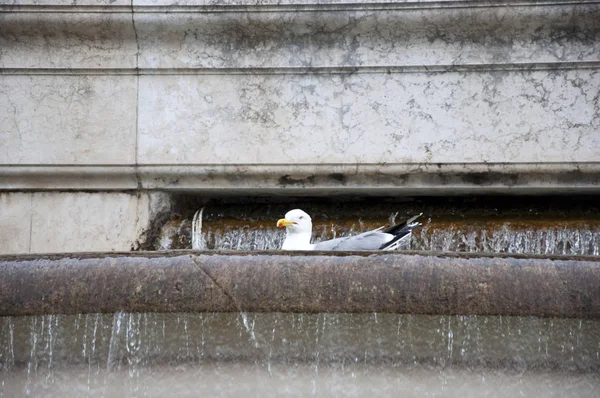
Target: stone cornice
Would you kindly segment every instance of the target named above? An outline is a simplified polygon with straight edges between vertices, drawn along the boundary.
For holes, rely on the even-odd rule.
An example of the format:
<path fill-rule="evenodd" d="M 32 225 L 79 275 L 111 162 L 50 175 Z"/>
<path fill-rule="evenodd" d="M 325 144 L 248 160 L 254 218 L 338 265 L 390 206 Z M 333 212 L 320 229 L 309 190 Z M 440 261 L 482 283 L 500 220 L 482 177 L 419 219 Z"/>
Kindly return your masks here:
<path fill-rule="evenodd" d="M 540 194 L 545 193 L 600 193 L 600 162 L 580 163 L 451 163 L 427 164 L 252 164 L 144 165 L 0 165 L 0 191 L 62 191 L 155 190 L 178 192 L 199 192 L 211 194 L 235 195 L 258 194 L 311 195 L 332 193 L 342 194 L 397 195 L 433 194 L 498 193 Z"/>
<path fill-rule="evenodd" d="M 504 7 L 527 7 L 600 4 L 599 0 L 506 0 L 502 1 L 494 0 L 486 0 L 480 1 L 462 0 L 424 1 L 406 0 L 408 1 L 351 1 L 337 2 L 331 1 L 289 2 L 269 1 L 253 2 L 249 1 L 213 2 L 197 1 L 185 2 L 185 4 L 147 4 L 140 1 L 134 1 L 132 5 L 119 4 L 113 5 L 94 4 L 80 5 L 70 5 L 59 1 L 45 4 L 33 4 L 25 2 L 18 4 L 0 4 L 0 12 L 39 13 L 169 13 L 224 13 L 249 12 L 258 13 L 281 12 L 369 11 L 412 10 L 443 9 Z"/>
<path fill-rule="evenodd" d="M 193 68 L 0 68 L 0 75 L 63 75 L 70 76 L 111 75 L 234 75 L 238 74 L 245 75 L 279 75 L 324 74 L 403 73 L 440 73 L 495 72 L 499 71 L 516 72 L 586 69 L 600 69 L 600 59 L 574 62 L 542 62 L 520 63 L 470 64 L 438 65 L 402 65 L 350 66 L 310 66 L 288 67 L 248 67 L 214 68 L 201 67 Z"/>

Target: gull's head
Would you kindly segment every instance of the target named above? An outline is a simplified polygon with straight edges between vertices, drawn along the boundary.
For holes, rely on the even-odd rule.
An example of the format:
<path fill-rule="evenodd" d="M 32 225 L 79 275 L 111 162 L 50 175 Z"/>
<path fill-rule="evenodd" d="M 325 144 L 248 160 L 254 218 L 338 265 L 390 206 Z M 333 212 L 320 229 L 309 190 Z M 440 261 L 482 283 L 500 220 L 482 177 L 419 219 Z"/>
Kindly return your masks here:
<path fill-rule="evenodd" d="M 282 228 L 285 227 L 288 232 L 306 232 L 310 233 L 312 230 L 312 222 L 310 216 L 305 212 L 299 209 L 295 209 L 286 213 L 285 218 L 278 220 L 277 225 L 278 228 Z"/>

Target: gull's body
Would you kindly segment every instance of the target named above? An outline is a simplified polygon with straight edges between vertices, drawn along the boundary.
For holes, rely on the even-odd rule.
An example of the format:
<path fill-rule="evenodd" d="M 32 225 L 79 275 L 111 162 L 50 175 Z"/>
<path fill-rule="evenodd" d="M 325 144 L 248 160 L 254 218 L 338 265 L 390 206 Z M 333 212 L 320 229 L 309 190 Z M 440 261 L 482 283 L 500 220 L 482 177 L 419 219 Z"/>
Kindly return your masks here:
<path fill-rule="evenodd" d="M 405 222 L 385 229 L 382 227 L 375 230 L 369 231 L 353 236 L 334 239 L 321 242 L 315 244 L 311 244 L 312 226 L 312 221 L 309 215 L 300 209 L 294 209 L 285 214 L 285 218 L 278 221 L 277 226 L 286 228 L 286 238 L 282 246 L 282 250 L 313 250 L 336 251 L 394 250 L 404 243 L 407 242 L 413 229 L 422 224 L 415 221 L 421 214 L 411 218 Z"/>

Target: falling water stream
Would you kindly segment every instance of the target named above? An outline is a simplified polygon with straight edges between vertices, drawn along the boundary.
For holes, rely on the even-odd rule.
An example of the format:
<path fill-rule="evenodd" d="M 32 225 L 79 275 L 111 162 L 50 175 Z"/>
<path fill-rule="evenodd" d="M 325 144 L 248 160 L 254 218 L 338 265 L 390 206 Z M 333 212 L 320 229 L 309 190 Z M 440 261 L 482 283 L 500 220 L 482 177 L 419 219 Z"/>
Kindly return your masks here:
<path fill-rule="evenodd" d="M 420 219 L 422 226 L 414 231 L 407 249 L 429 251 L 513 253 L 552 255 L 556 254 L 577 255 L 600 255 L 600 212 L 595 209 L 585 212 L 567 213 L 557 218 L 556 212 L 542 211 L 534 213 L 526 208 L 502 212 L 487 209 L 466 215 L 457 210 L 443 209 L 443 213 L 438 215 L 435 208 L 427 211 Z M 240 250 L 276 250 L 280 248 L 285 237 L 285 232 L 274 227 L 276 220 L 284 214 L 283 210 L 278 214 L 272 211 L 266 215 L 254 215 L 251 209 L 240 208 L 237 214 L 229 214 L 220 206 L 211 210 L 203 208 L 195 213 L 193 218 L 178 217 L 164 224 L 160 230 L 154 246 L 156 250 L 181 249 Z M 410 208 L 402 212 L 386 213 L 379 209 L 366 208 L 356 214 L 348 214 L 335 207 L 329 212 L 320 211 L 313 218 L 313 242 L 351 235 L 402 221 L 415 214 L 419 214 L 424 209 Z"/>
<path fill-rule="evenodd" d="M 409 247 L 414 250 L 465 252 L 481 252 L 583 255 L 600 255 L 600 224 L 587 224 L 583 222 L 573 222 L 554 225 L 536 225 L 536 223 L 522 223 L 510 221 L 496 223 L 481 223 L 473 222 L 469 225 L 454 223 L 426 223 L 413 234 Z M 280 248 L 285 236 L 283 232 L 270 228 L 254 227 L 247 225 L 237 230 L 226 230 L 222 228 L 209 225 L 202 233 L 203 241 L 207 242 L 205 247 L 210 249 L 233 250 L 272 250 Z M 376 225 L 355 223 L 348 226 L 317 225 L 312 241 L 316 241 L 351 235 L 375 226 Z M 170 246 L 162 246 L 161 249 L 168 249 Z"/>
<path fill-rule="evenodd" d="M 0 357 L 2 365 L 0 397 L 63 397 L 264 396 L 363 396 L 369 392 L 378 396 L 518 396 L 597 396 L 600 383 L 600 322 L 591 320 L 469 316 L 424 316 L 389 314 L 317 314 L 267 313 L 257 314 L 213 313 L 191 314 L 118 313 L 112 314 L 58 315 L 35 317 L 7 317 L 0 320 Z"/>

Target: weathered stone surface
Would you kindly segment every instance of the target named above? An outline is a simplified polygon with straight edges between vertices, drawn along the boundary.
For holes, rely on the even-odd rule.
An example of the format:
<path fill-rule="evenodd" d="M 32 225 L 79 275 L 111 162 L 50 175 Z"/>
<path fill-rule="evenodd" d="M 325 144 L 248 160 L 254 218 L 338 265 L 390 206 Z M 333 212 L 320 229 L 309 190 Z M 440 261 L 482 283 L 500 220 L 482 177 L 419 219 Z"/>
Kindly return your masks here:
<path fill-rule="evenodd" d="M 87 191 L 91 190 L 108 191 L 118 190 L 123 191 L 136 189 L 140 186 L 138 174 L 139 170 L 134 166 L 128 165 L 107 166 L 103 165 L 41 165 L 0 165 L 0 190 L 57 190 L 61 191 L 68 190 Z"/>
<path fill-rule="evenodd" d="M 304 1 L 196 0 L 174 2 L 166 0 L 111 1 L 27 0 L 0 3 L 0 190 L 54 191 L 73 190 L 97 191 L 159 189 L 214 194 L 322 195 L 340 193 L 382 195 L 497 193 L 599 192 L 598 167 L 600 148 L 598 118 L 600 6 L 594 2 L 516 1 L 404 1 L 400 2 L 308 0 Z M 59 229 L 65 207 L 52 217 L 28 223 L 46 229 L 33 243 L 23 227 L 16 232 L 12 243 L 0 242 L 0 251 L 47 250 L 53 251 L 127 248 L 132 241 L 125 232 L 127 244 L 104 243 L 110 227 L 74 227 L 78 234 L 70 244 Z M 113 197 L 100 192 L 94 203 L 112 203 Z M 3 225 L 21 225 L 12 214 L 3 218 Z M 137 231 L 137 223 L 125 215 L 121 222 Z M 129 205 L 118 202 L 124 214 L 133 214 Z M 20 213 L 34 214 L 23 201 Z M 97 205 L 110 214 L 110 206 Z"/>
<path fill-rule="evenodd" d="M 72 6 L 61 0 L 10 2 L 3 4 L 0 28 L 2 106 L 9 110 L 2 122 L 5 145 L 0 164 L 210 164 L 319 164 L 394 163 L 482 162 L 487 163 L 598 161 L 598 63 L 600 27 L 596 23 L 600 7 L 593 3 L 517 2 L 482 1 L 470 7 L 458 1 L 430 2 L 317 1 L 313 2 L 193 1 L 79 2 Z M 139 127 L 139 151 L 135 146 L 135 131 Z"/>
<path fill-rule="evenodd" d="M 64 8 L 59 13 L 45 12 L 18 12 L 20 8 L 15 8 L 15 13 L 0 13 L 0 67 L 5 68 L 133 68 L 136 64 L 137 45 L 131 14 L 124 13 L 116 14 L 102 13 L 70 12 Z M 70 6 L 74 4 L 61 4 L 54 1 L 45 6 Z M 90 5 L 102 5 L 97 2 L 89 1 Z M 102 4 L 105 8 L 110 5 Z M 33 6 L 41 4 L 28 4 Z"/>
<path fill-rule="evenodd" d="M 8 13 L 0 13 L 0 46 L 3 50 L 0 65 L 6 68 L 187 68 L 362 66 L 460 65 L 464 64 L 554 62 L 597 60 L 599 27 L 597 23 L 600 7 L 594 3 L 557 4 L 551 1 L 541 1 L 539 7 L 531 7 L 532 3 L 480 2 L 477 6 L 469 7 L 458 1 L 430 2 L 411 1 L 401 2 L 346 1 L 342 3 L 329 1 L 291 2 L 216 1 L 158 2 L 78 2 L 74 5 L 63 1 L 16 1 Z"/>
<path fill-rule="evenodd" d="M 262 312 L 388 312 L 426 314 L 531 315 L 538 316 L 600 318 L 600 264 L 596 257 L 570 257 L 504 256 L 408 254 L 374 254 L 326 255 L 322 253 L 274 254 L 213 254 L 173 252 L 169 254 L 104 255 L 100 256 L 5 257 L 0 258 L 0 315 L 20 315 L 127 311 L 132 312 L 222 312 L 239 311 Z"/>
<path fill-rule="evenodd" d="M 404 2 L 419 5 L 421 9 L 393 9 L 397 5 L 381 2 L 381 11 L 373 11 L 371 3 L 362 2 L 350 8 L 347 2 L 336 11 L 302 12 L 302 8 L 280 6 L 279 12 L 259 12 L 269 9 L 269 3 L 254 6 L 258 12 L 231 12 L 209 13 L 140 13 L 135 16 L 140 46 L 140 68 L 165 68 L 202 67 L 206 68 L 259 67 L 377 66 L 452 65 L 502 63 L 556 62 L 596 60 L 600 49 L 600 28 L 597 23 L 600 13 L 598 4 L 566 4 L 542 7 L 520 6 L 451 8 L 453 1 L 444 1 L 448 7 L 427 6 L 427 2 Z M 335 10 L 335 2 L 319 2 L 332 4 Z M 217 1 L 212 4 L 222 4 L 227 2 Z M 239 5 L 250 2 L 233 2 Z"/>
<path fill-rule="evenodd" d="M 126 251 L 136 247 L 144 237 L 144 233 L 149 227 L 151 221 L 161 209 L 160 194 L 105 193 L 101 194 L 87 193 L 77 193 L 38 192 L 34 193 L 0 193 L 0 253 L 33 253 L 99 251 Z"/>
<path fill-rule="evenodd" d="M 148 224 L 147 201 L 146 195 L 139 196 L 130 194 L 116 193 L 105 195 L 100 195 L 85 193 L 59 194 L 52 193 L 36 193 L 34 198 L 35 204 L 33 208 L 31 246 L 31 253 L 96 251 L 117 250 L 130 250 L 138 236 L 142 233 L 143 227 Z"/>
<path fill-rule="evenodd" d="M 2 0 L 1 4 L 5 5 L 24 6 L 32 7 L 33 6 L 50 7 L 54 6 L 76 8 L 82 6 L 110 7 L 124 6 L 131 5 L 131 0 L 56 0 Z"/>
<path fill-rule="evenodd" d="M 135 164 L 136 138 L 136 82 L 133 76 L 42 76 L 12 75 L 0 77 L 0 130 L 0 164 Z"/>
<path fill-rule="evenodd" d="M 204 165 L 174 165 L 108 166 L 89 165 L 83 166 L 0 166 L 0 189 L 7 190 L 132 190 L 137 188 L 222 196 L 267 195 L 297 195 L 301 196 L 346 194 L 370 196 L 411 195 L 451 195 L 493 193 L 506 193 L 508 189 L 515 194 L 555 194 L 560 192 L 579 193 L 600 193 L 600 164 L 593 162 L 574 162 L 570 163 L 473 163 L 401 164 L 341 164 L 233 165 L 208 164 Z"/>
<path fill-rule="evenodd" d="M 321 75 L 233 75 L 140 77 L 140 132 L 139 163 L 286 164 L 319 163 L 420 163 L 459 162 L 525 162 L 600 161 L 600 121 L 596 96 L 600 88 L 600 74 L 595 70 L 570 70 L 564 71 L 448 73 Z"/>
<path fill-rule="evenodd" d="M 0 253 L 6 254 L 17 253 L 30 253 L 32 215 L 32 193 L 10 193 L 0 192 Z"/>

